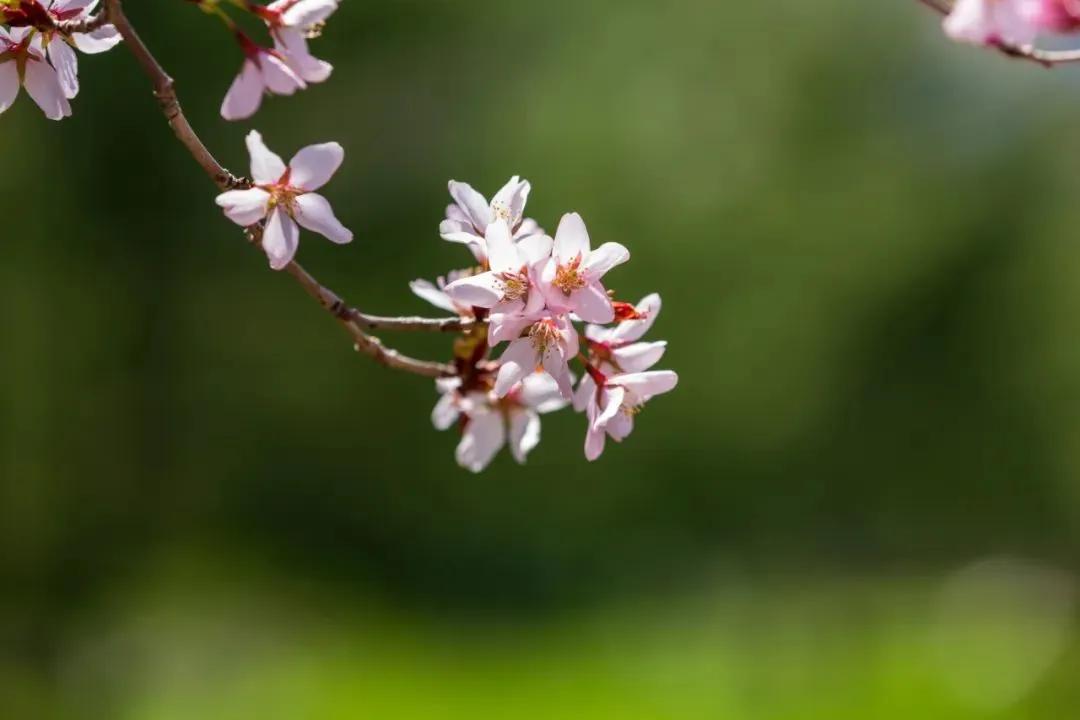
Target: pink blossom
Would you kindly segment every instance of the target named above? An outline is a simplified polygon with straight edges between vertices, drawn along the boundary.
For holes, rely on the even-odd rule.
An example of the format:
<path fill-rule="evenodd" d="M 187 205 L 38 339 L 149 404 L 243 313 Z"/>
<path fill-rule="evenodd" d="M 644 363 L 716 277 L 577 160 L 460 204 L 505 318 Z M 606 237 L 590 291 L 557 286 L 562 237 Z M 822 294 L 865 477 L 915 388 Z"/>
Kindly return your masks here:
<path fill-rule="evenodd" d="M 230 87 L 224 99 L 221 109 L 221 116 L 227 120 L 238 120 L 250 117 L 259 109 L 264 94 L 291 95 L 297 91 L 306 87 L 306 82 L 289 64 L 280 51 L 261 47 L 239 32 L 237 36 L 246 56 L 240 72 Z"/>
<path fill-rule="evenodd" d="M 438 430 L 445 430 L 457 423 L 462 424 L 462 437 L 455 454 L 459 465 L 473 472 L 481 472 L 509 440 L 512 455 L 519 464 L 524 464 L 527 454 L 540 442 L 540 415 L 559 410 L 566 404 L 553 380 L 545 374 L 533 373 L 524 378 L 503 398 L 497 398 L 492 392 L 481 389 L 462 393 L 460 377 L 437 381 L 437 389 L 443 394 L 432 413 L 432 422 Z"/>
<path fill-rule="evenodd" d="M 1057 33 L 1068 33 L 1076 31 L 1080 26 L 1080 0 L 1023 0 L 1020 9 L 1021 15 L 1039 30 Z"/>
<path fill-rule="evenodd" d="M 654 293 L 641 300 L 634 309 L 639 319 L 626 320 L 610 328 L 596 325 L 586 325 L 585 333 L 594 367 L 606 376 L 647 371 L 661 360 L 667 348 L 667 341 L 638 342 L 654 323 L 661 309 L 660 295 Z M 584 374 L 573 397 L 575 411 L 582 411 L 586 409 L 589 399 L 596 392 L 596 382 L 590 374 Z"/>
<path fill-rule="evenodd" d="M 677 384 L 679 378 L 674 371 L 650 371 L 618 375 L 602 380 L 599 390 L 590 396 L 586 410 L 588 426 L 585 444 L 585 456 L 590 461 L 595 461 L 602 453 L 608 436 L 620 443 L 633 431 L 635 417 L 652 397 L 671 391 Z"/>
<path fill-rule="evenodd" d="M 1025 7 L 1032 0 L 957 0 L 952 10 L 944 21 L 943 26 L 946 33 L 955 40 L 981 45 L 996 45 L 1004 43 L 1015 45 L 1028 45 L 1035 39 L 1038 29 Z"/>
<path fill-rule="evenodd" d="M 313 33 L 332 14 L 337 10 L 339 4 L 338 0 L 277 0 L 264 7 L 259 7 L 255 10 L 267 23 L 272 28 L 289 28 L 298 30 L 304 33 Z"/>
<path fill-rule="evenodd" d="M 549 309 L 556 312 L 573 312 L 583 321 L 593 323 L 608 323 L 614 319 L 614 309 L 606 290 L 600 281 L 607 271 L 629 259 L 629 251 L 619 243 L 606 243 L 591 251 L 590 239 L 582 218 L 575 212 L 563 216 L 555 236 L 552 256 L 542 272 L 540 282 Z"/>
<path fill-rule="evenodd" d="M 531 187 L 530 183 L 514 175 L 496 194 L 490 203 L 469 185 L 451 180 L 449 184 L 449 191 L 455 202 L 447 207 L 446 218 L 439 226 L 442 239 L 468 245 L 480 263 L 486 263 L 488 258 L 485 236 L 487 228 L 497 219 L 503 219 L 510 228 L 512 237 L 516 240 L 544 232 L 535 221 L 524 217 L 524 210 Z"/>
<path fill-rule="evenodd" d="M 457 304 L 491 309 L 492 314 L 508 316 L 536 316 L 544 307 L 544 297 L 537 286 L 536 275 L 540 267 L 550 256 L 553 240 L 545 235 L 531 235 L 515 243 L 506 220 L 499 218 L 488 226 L 485 232 L 490 267 L 489 271 L 456 280 L 445 289 L 447 293 Z"/>
<path fill-rule="evenodd" d="M 90 32 L 65 34 L 55 30 L 48 30 L 44 34 L 48 57 L 56 71 L 67 99 L 73 99 L 79 91 L 77 54 L 71 48 L 76 48 L 85 54 L 96 54 L 104 52 L 116 46 L 122 39 L 119 33 L 113 25 L 106 24 Z M 54 23 L 60 23 L 81 20 L 91 16 L 99 0 L 42 0 L 41 4 Z"/>
<path fill-rule="evenodd" d="M 267 148 L 258 132 L 252 131 L 247 138 L 254 188 L 227 191 L 218 196 L 216 201 L 224 210 L 227 217 L 242 226 L 251 226 L 266 218 L 262 239 L 262 246 L 274 270 L 280 270 L 291 262 L 298 248 L 299 225 L 323 235 L 333 242 L 340 244 L 351 242 L 354 235 L 339 222 L 327 200 L 313 191 L 322 187 L 335 173 L 343 160 L 344 152 L 341 146 L 334 142 L 308 146 L 297 152 L 286 166 L 282 159 Z"/>
<path fill-rule="evenodd" d="M 500 366 L 496 379 L 494 391 L 498 397 L 505 397 L 514 385 L 539 367 L 555 380 L 563 397 L 569 400 L 572 396 L 572 381 L 567 362 L 578 354 L 579 342 L 577 333 L 567 316 L 544 311 L 539 317 L 520 317 L 504 325 L 504 330 L 516 336 L 524 334 L 511 342 L 500 358 Z"/>
<path fill-rule="evenodd" d="M 49 119 L 58 120 L 71 115 L 71 108 L 64 88 L 56 71 L 46 60 L 41 35 L 29 27 L 0 28 L 0 113 L 6 111 L 14 102 L 19 93 L 21 87 L 25 87 L 29 95 Z"/>

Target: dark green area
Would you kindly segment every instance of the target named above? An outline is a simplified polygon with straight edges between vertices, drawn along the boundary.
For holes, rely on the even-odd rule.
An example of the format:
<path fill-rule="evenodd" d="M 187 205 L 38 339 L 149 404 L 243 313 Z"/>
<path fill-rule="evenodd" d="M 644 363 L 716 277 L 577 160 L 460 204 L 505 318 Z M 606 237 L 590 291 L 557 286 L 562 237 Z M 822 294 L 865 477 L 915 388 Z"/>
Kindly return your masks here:
<path fill-rule="evenodd" d="M 633 257 L 608 280 L 629 301 L 659 290 L 666 306 L 651 336 L 671 342 L 664 364 L 681 374 L 679 390 L 650 404 L 631 439 L 591 465 L 583 459 L 584 419 L 567 411 L 545 418 L 543 442 L 522 468 L 505 455 L 476 477 L 453 465 L 454 433 L 431 428 L 432 383 L 386 370 L 353 353 L 346 336 L 286 277 L 274 274 L 213 203 L 214 189 L 168 132 L 138 68 L 123 48 L 81 60 L 82 91 L 70 120 L 48 123 L 25 95 L 0 119 L 4 216 L 0 270 L 0 715 L 8 697 L 23 717 L 492 717 L 892 717 L 1005 717 L 954 703 L 906 629 L 931 622 L 921 608 L 947 572 L 977 558 L 1010 553 L 1077 570 L 1080 481 L 1080 246 L 1079 70 L 1049 72 L 948 43 L 917 2 L 554 2 L 347 1 L 311 48 L 336 66 L 332 79 L 291 98 L 270 98 L 252 121 L 227 124 L 217 110 L 242 58 L 218 22 L 177 0 L 128 3 L 128 14 L 173 76 L 188 117 L 223 163 L 246 173 L 245 133 L 256 127 L 281 155 L 332 138 L 346 146 L 346 164 L 324 192 L 358 240 L 344 249 L 305 233 L 298 259 L 363 310 L 385 315 L 429 312 L 406 285 L 469 263 L 466 251 L 437 237 L 450 177 L 491 193 L 513 173 L 533 181 L 529 212 L 551 231 L 564 211 L 582 212 L 595 242 L 624 242 Z M 153 648 L 146 655 L 187 670 L 161 672 L 169 687 L 127 685 L 129 665 L 117 663 L 110 697 L 83 702 L 87 650 L 119 635 Z M 1057 719 L 1077 704 L 1075 682 L 1057 665 L 1014 716 Z M 221 624 L 290 648 L 256 668 L 230 652 Z M 386 336 L 388 343 L 423 357 L 448 357 L 449 337 Z M 349 638 L 394 656 L 375 679 Z M 208 680 L 237 658 L 250 672 L 238 686 Z M 684 626 L 672 643 L 659 628 L 699 618 L 703 636 Z M 220 578 L 248 578 L 260 588 L 230 595 Z M 500 707 L 486 690 L 498 684 L 517 701 Z M 771 651 L 745 633 L 764 624 Z M 456 696 L 434 709 L 419 698 Z M 213 712 L 185 703 L 204 695 Z"/>

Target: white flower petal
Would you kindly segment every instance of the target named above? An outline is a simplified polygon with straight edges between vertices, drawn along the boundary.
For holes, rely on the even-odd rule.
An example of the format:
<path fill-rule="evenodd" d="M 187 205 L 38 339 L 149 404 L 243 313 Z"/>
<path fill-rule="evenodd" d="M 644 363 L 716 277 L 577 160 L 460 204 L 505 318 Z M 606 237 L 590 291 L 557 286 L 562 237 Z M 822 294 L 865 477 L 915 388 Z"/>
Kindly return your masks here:
<path fill-rule="evenodd" d="M 253 129 L 246 137 L 246 144 L 250 158 L 250 169 L 252 177 L 255 183 L 264 185 L 277 183 L 282 177 L 287 169 L 283 160 L 266 146 L 260 133 Z"/>
<path fill-rule="evenodd" d="M 642 372 L 657 364 L 666 352 L 667 341 L 656 341 L 631 344 L 614 350 L 612 354 L 622 371 L 626 373 Z"/>
<path fill-rule="evenodd" d="M 264 84 L 271 92 L 278 95 L 287 96 L 294 94 L 297 90 L 304 89 L 307 85 L 286 62 L 274 55 L 267 52 L 260 52 L 258 62 Z"/>
<path fill-rule="evenodd" d="M 267 191 L 257 188 L 227 191 L 217 196 L 215 203 L 224 209 L 226 216 L 235 223 L 245 227 L 255 224 L 266 216 L 270 195 Z"/>
<path fill-rule="evenodd" d="M 537 354 L 529 338 L 520 338 L 511 342 L 500 358 L 501 366 L 497 376 L 494 390 L 497 397 L 505 397 L 508 392 L 530 372 L 534 371 L 537 364 Z"/>
<path fill-rule="evenodd" d="M 501 414 L 494 412 L 485 412 L 471 417 L 466 425 L 461 441 L 456 450 L 456 460 L 460 466 L 475 473 L 482 471 L 493 459 L 505 442 L 505 427 Z"/>
<path fill-rule="evenodd" d="M 517 409 L 510 412 L 510 446 L 513 457 L 520 464 L 524 464 L 528 453 L 539 444 L 541 433 L 541 422 L 538 414 L 531 411 Z"/>
<path fill-rule="evenodd" d="M 578 290 L 574 291 L 570 297 L 570 304 L 573 310 L 582 321 L 589 323 L 608 323 L 614 320 L 614 309 L 610 299 L 603 287 L 598 284 L 591 283 Z"/>
<path fill-rule="evenodd" d="M 621 244 L 608 241 L 592 252 L 584 260 L 582 268 L 593 281 L 598 280 L 612 268 L 629 260 L 630 255 L 628 250 Z"/>
<path fill-rule="evenodd" d="M 620 386 L 625 388 L 641 399 L 648 399 L 657 395 L 671 391 L 678 384 L 678 375 L 672 371 L 649 371 L 637 373 L 630 373 L 611 378 L 609 382 L 616 383 Z"/>
<path fill-rule="evenodd" d="M 21 84 L 15 61 L 0 62 L 0 113 L 4 112 L 13 104 L 19 93 Z"/>
<path fill-rule="evenodd" d="M 97 54 L 105 52 L 111 49 L 121 42 L 122 38 L 115 26 L 108 24 L 87 33 L 75 33 L 70 37 L 77 49 L 86 54 Z"/>
<path fill-rule="evenodd" d="M 344 151 L 341 145 L 336 141 L 308 146 L 303 148 L 293 156 L 289 163 L 291 171 L 290 184 L 307 191 L 314 191 L 325 185 L 336 172 L 342 163 L 344 156 Z"/>
<path fill-rule="evenodd" d="M 441 397 L 433 409 L 431 418 L 434 426 L 437 430 L 443 431 L 452 426 L 458 420 L 460 413 L 457 401 L 457 392 L 446 392 Z"/>
<path fill-rule="evenodd" d="M 275 270 L 281 270 L 291 262 L 298 248 L 299 229 L 295 222 L 283 211 L 279 208 L 275 208 L 270 215 L 263 234 L 262 246 L 269 259 L 271 268 Z"/>
<path fill-rule="evenodd" d="M 291 29 L 280 29 L 275 32 L 275 47 L 283 56 L 286 62 L 300 78 L 309 83 L 317 83 L 322 82 L 329 78 L 333 69 L 332 65 L 311 55 L 308 46 L 307 41 L 299 31 Z"/>
<path fill-rule="evenodd" d="M 563 216 L 557 229 L 554 241 L 553 255 L 560 264 L 566 264 L 580 256 L 584 259 L 590 253 L 590 240 L 583 220 L 578 213 L 569 213 Z"/>
<path fill-rule="evenodd" d="M 597 387 L 591 375 L 585 373 L 582 377 L 574 394 L 572 402 L 573 407 L 576 412 L 581 412 L 586 409 L 590 401 L 594 399 Z"/>
<path fill-rule="evenodd" d="M 570 400 L 573 396 L 573 385 L 566 358 L 562 353 L 555 349 L 549 349 L 542 358 L 542 367 L 556 382 L 563 398 Z"/>
<path fill-rule="evenodd" d="M 258 67 L 252 60 L 248 59 L 243 64 L 240 72 L 231 85 L 224 99 L 220 112 L 221 116 L 227 120 L 238 120 L 250 117 L 259 109 L 265 88 L 261 72 Z"/>
<path fill-rule="evenodd" d="M 55 69 L 62 89 L 66 98 L 71 99 L 77 96 L 79 90 L 78 75 L 78 60 L 75 52 L 58 32 L 49 41 L 47 50 L 49 60 Z"/>
<path fill-rule="evenodd" d="M 24 79 L 24 84 L 28 93 L 49 119 L 59 120 L 71 115 L 71 109 L 60 83 L 56 71 L 43 60 L 29 59 L 26 64 Z"/>
<path fill-rule="evenodd" d="M 532 267 L 546 261 L 551 255 L 553 244 L 553 239 L 548 236 L 541 234 L 527 236 L 516 242 L 519 254 L 526 264 Z"/>
<path fill-rule="evenodd" d="M 602 393 L 601 401 L 602 405 L 600 413 L 598 413 L 593 421 L 593 428 L 600 429 L 606 427 L 607 423 L 621 411 L 621 408 L 626 395 L 626 391 L 623 387 L 617 386 L 608 386 Z"/>
<path fill-rule="evenodd" d="M 417 279 L 409 283 L 410 288 L 414 294 L 436 307 L 450 312 L 457 313 L 458 308 L 444 290 L 441 290 L 427 280 Z"/>
<path fill-rule="evenodd" d="M 330 15 L 334 13 L 338 6 L 338 0 L 299 0 L 281 15 L 281 20 L 286 26 L 304 28 L 325 21 Z"/>
<path fill-rule="evenodd" d="M 320 233 L 333 242 L 339 244 L 345 244 L 351 242 L 353 238 L 353 233 L 342 225 L 335 215 L 328 201 L 322 196 L 316 193 L 305 193 L 296 198 L 295 220 L 302 226 L 312 231 Z"/>
<path fill-rule="evenodd" d="M 500 219 L 487 226 L 485 236 L 487 243 L 487 251 L 491 269 L 496 272 L 516 272 L 521 269 L 522 263 L 517 248 L 512 239 L 509 227 L 505 221 Z"/>
<path fill-rule="evenodd" d="M 449 185 L 449 192 L 459 207 L 467 216 L 477 231 L 482 231 L 490 224 L 493 218 L 487 200 L 468 184 L 450 180 Z"/>
<path fill-rule="evenodd" d="M 516 340 L 528 326 L 532 325 L 535 319 L 516 315 L 508 315 L 494 314 L 489 317 L 489 328 L 488 337 L 489 345 L 493 347 L 501 342 Z"/>
<path fill-rule="evenodd" d="M 494 272 L 487 272 L 459 279 L 449 284 L 445 289 L 446 294 L 454 301 L 462 305 L 489 308 L 494 307 L 501 299 L 503 294 L 500 281 Z"/>

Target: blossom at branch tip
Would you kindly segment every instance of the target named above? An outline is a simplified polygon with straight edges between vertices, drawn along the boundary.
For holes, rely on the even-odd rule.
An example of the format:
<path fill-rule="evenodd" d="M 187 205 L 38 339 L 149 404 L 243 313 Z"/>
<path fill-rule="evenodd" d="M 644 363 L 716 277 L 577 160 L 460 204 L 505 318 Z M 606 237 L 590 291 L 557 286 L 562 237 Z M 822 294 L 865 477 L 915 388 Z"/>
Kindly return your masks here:
<path fill-rule="evenodd" d="M 514 240 L 520 240 L 531 235 L 544 234 L 535 220 L 524 217 L 524 211 L 531 186 L 529 182 L 514 175 L 496 194 L 490 202 L 468 184 L 450 180 L 449 191 L 454 201 L 446 210 L 446 218 L 440 225 L 440 235 L 445 240 L 468 245 L 479 263 L 486 263 L 488 259 L 487 245 L 485 237 L 487 228 L 498 219 L 504 220 L 509 227 Z"/>
<path fill-rule="evenodd" d="M 579 350 L 579 339 L 576 330 L 566 315 L 545 311 L 537 317 L 516 317 L 503 323 L 500 328 L 502 338 L 515 337 L 499 359 L 500 365 L 493 390 L 498 397 L 505 397 L 515 384 L 537 369 L 541 369 L 554 379 L 562 396 L 568 400 L 572 398 L 572 380 L 568 365 L 569 360 L 577 355 Z M 494 332 L 495 322 L 493 317 L 490 332 Z"/>
<path fill-rule="evenodd" d="M 582 218 L 575 212 L 563 216 L 555 235 L 552 256 L 540 275 L 540 287 L 546 298 L 548 308 L 556 312 L 573 312 L 583 321 L 591 323 L 610 323 L 614 318 L 614 308 L 605 288 L 600 281 L 607 271 L 629 259 L 629 251 L 619 243 L 609 242 L 591 251 L 590 239 Z"/>
<path fill-rule="evenodd" d="M 251 117 L 259 109 L 264 94 L 291 95 L 307 86 L 305 81 L 289 64 L 279 50 L 260 47 L 240 32 L 236 35 L 245 55 L 245 59 L 240 71 L 226 94 L 220 112 L 225 120 L 239 120 Z"/>
<path fill-rule="evenodd" d="M 297 30 L 305 34 L 311 34 L 317 32 L 318 28 L 336 11 L 339 5 L 338 0 L 277 0 L 268 5 L 255 7 L 255 12 L 266 21 L 267 25 L 273 30 L 279 28 L 288 28 Z"/>
<path fill-rule="evenodd" d="M 597 325 L 586 325 L 585 332 L 592 364 L 602 375 L 612 376 L 627 373 L 636 373 L 648 370 L 661 360 L 666 351 L 667 341 L 638 342 L 653 325 L 661 309 L 660 295 L 654 293 L 641 300 L 633 309 L 638 318 L 623 321 L 610 328 Z M 596 391 L 596 383 L 591 374 L 586 373 L 582 377 L 573 398 L 574 409 L 579 412 L 584 411 L 590 398 Z"/>
<path fill-rule="evenodd" d="M 446 287 L 459 279 L 470 276 L 471 271 L 450 271 L 445 277 L 439 277 L 434 284 L 426 280 L 418 279 L 409 283 L 410 288 L 414 294 L 436 307 L 466 318 L 473 318 L 475 314 L 471 305 L 463 305 L 456 302 L 446 293 Z"/>
<path fill-rule="evenodd" d="M 586 409 L 588 424 L 585 445 L 585 456 L 590 461 L 595 461 L 602 453 L 608 436 L 620 443 L 633 431 L 635 417 L 649 400 L 656 396 L 670 391 L 677 385 L 678 377 L 674 371 L 649 371 L 645 372 L 623 374 L 605 379 L 598 391 L 591 394 Z"/>
<path fill-rule="evenodd" d="M 315 192 L 330 180 L 343 161 L 344 151 L 338 143 L 333 142 L 307 146 L 296 153 L 287 165 L 263 143 L 261 135 L 256 131 L 251 131 L 246 140 L 251 159 L 251 172 L 254 188 L 227 191 L 217 197 L 216 202 L 235 223 L 247 227 L 266 219 L 262 237 L 262 246 L 274 270 L 280 270 L 291 262 L 298 248 L 299 232 L 298 225 L 323 235 L 334 243 L 343 244 L 351 242 L 353 234 L 340 223 L 327 200 Z"/>
<path fill-rule="evenodd" d="M 487 227 L 485 233 L 490 270 L 457 280 L 446 287 L 446 293 L 458 304 L 491 309 L 492 314 L 507 316 L 534 316 L 544 309 L 544 298 L 537 285 L 536 276 L 542 264 L 550 257 L 553 241 L 545 235 L 530 235 L 515 243 L 511 236 L 509 224 L 500 217 Z"/>
<path fill-rule="evenodd" d="M 56 70 L 66 97 L 72 100 L 79 92 L 77 56 L 72 47 L 76 48 L 85 54 L 96 54 L 104 52 L 116 46 L 122 39 L 116 28 L 109 23 L 91 31 L 65 34 L 54 27 L 43 31 L 48 58 Z M 83 20 L 91 16 L 99 0 L 41 0 L 41 4 L 55 24 Z"/>
<path fill-rule="evenodd" d="M 540 415 L 556 411 L 566 406 L 567 402 L 561 395 L 555 383 L 548 375 L 533 373 L 524 378 L 503 398 L 496 397 L 490 390 L 481 389 L 461 393 L 461 378 L 452 378 L 436 381 L 437 388 L 442 395 L 432 412 L 433 425 L 440 430 L 445 430 L 457 423 L 462 424 L 462 436 L 455 453 L 458 465 L 474 473 L 482 471 L 509 440 L 512 457 L 520 464 L 524 464 L 528 453 L 539 443 L 541 427 Z"/>
<path fill-rule="evenodd" d="M 1080 30 L 1080 5 L 1074 0 L 958 0 L 943 22 L 944 31 L 954 40 L 980 45 L 998 46 L 1002 45 L 1023 46 L 1030 45 L 1041 32 L 1064 33 Z"/>
<path fill-rule="evenodd" d="M 29 95 L 49 119 L 58 120 L 71 116 L 71 107 L 56 70 L 47 62 L 41 36 L 30 27 L 0 27 L 0 114 L 11 107 L 18 95 L 21 87 L 25 87 Z"/>

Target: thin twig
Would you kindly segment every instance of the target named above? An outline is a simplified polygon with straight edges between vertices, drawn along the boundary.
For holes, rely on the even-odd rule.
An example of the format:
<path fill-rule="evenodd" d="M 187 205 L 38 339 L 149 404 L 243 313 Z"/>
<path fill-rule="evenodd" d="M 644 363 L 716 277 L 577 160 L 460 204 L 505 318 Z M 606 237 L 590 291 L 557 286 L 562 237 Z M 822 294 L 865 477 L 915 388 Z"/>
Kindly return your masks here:
<path fill-rule="evenodd" d="M 1030 46 L 1021 46 L 1003 42 L 997 42 L 989 46 L 1006 56 L 1010 58 L 1032 62 L 1046 68 L 1052 68 L 1057 65 L 1080 62 L 1080 50 L 1063 50 L 1059 51 L 1045 50 Z M 943 0 L 917 0 L 923 5 L 943 16 L 947 16 L 952 10 L 952 6 Z"/>
<path fill-rule="evenodd" d="M 121 0 L 106 0 L 102 23 L 107 22 L 115 26 L 130 50 L 153 84 L 154 94 L 165 117 L 177 138 L 221 190 L 249 186 L 250 182 L 233 174 L 220 164 L 205 146 L 186 118 L 178 100 L 173 81 L 141 39 L 123 12 Z M 283 269 L 297 281 L 306 293 L 333 315 L 352 337 L 357 351 L 365 353 L 383 365 L 427 377 L 442 377 L 456 375 L 456 369 L 451 365 L 414 359 L 384 346 L 378 338 L 368 335 L 362 327 L 364 316 L 348 306 L 336 293 L 322 285 L 296 262 L 291 262 Z M 415 318 L 402 318 L 396 325 L 391 318 L 376 318 L 381 321 L 389 321 L 370 326 L 403 329 L 418 325 Z M 254 226 L 248 229 L 248 239 L 255 243 L 261 242 L 262 226 Z M 433 319 L 419 325 L 446 323 L 447 330 L 452 330 L 453 322 Z"/>
<path fill-rule="evenodd" d="M 451 317 L 445 318 L 401 317 L 386 317 L 370 315 L 354 309 L 350 311 L 352 319 L 359 325 L 369 330 L 382 330 L 459 333 L 466 330 L 474 325 L 475 321 L 470 318 Z"/>

